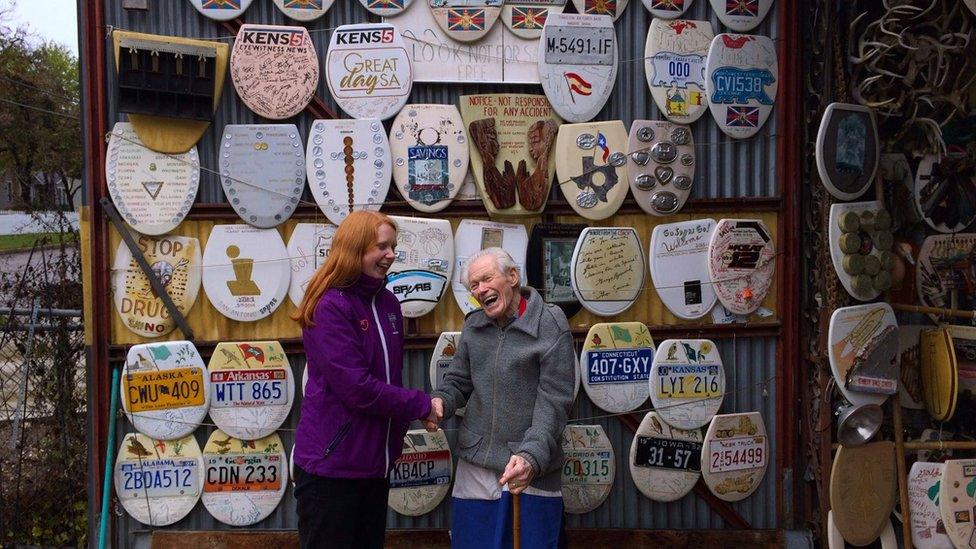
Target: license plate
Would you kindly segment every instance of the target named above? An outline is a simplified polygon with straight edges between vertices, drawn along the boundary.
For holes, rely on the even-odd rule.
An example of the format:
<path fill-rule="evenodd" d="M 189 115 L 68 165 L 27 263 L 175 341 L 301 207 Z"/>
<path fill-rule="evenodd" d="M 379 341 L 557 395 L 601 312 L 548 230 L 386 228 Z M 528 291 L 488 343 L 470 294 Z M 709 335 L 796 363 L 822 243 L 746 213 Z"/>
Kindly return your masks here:
<path fill-rule="evenodd" d="M 571 450 L 566 452 L 566 458 L 562 475 L 563 483 L 570 485 L 593 484 L 608 484 L 612 483 L 611 471 L 610 466 L 612 457 L 609 450 Z"/>
<path fill-rule="evenodd" d="M 593 384 L 624 383 L 639 381 L 647 381 L 654 353 L 653 349 L 610 349 L 587 351 L 588 383 Z"/>
<path fill-rule="evenodd" d="M 634 465 L 642 467 L 656 467 L 680 470 L 700 471 L 701 467 L 700 462 L 702 444 L 697 442 L 666 439 L 642 436 L 638 436 L 636 453 Z"/>
<path fill-rule="evenodd" d="M 204 488 L 204 492 L 238 492 L 261 491 L 277 491 L 281 488 L 282 460 L 280 454 L 227 454 L 205 456 L 206 471 Z"/>
<path fill-rule="evenodd" d="M 743 437 L 724 440 L 712 440 L 709 445 L 709 472 L 722 472 L 761 468 L 766 466 L 768 451 L 765 444 L 766 440 L 762 435 L 755 437 Z"/>
<path fill-rule="evenodd" d="M 264 406 L 287 404 L 286 383 L 286 372 L 282 369 L 268 369 L 264 370 L 225 370 L 211 372 L 211 406 L 218 408 Z"/>
<path fill-rule="evenodd" d="M 125 377 L 125 391 L 129 412 L 137 412 L 164 410 L 203 405 L 206 399 L 203 390 L 203 370 L 197 366 L 165 370 L 127 373 Z"/>
<path fill-rule="evenodd" d="M 448 485 L 450 481 L 452 462 L 449 450 L 437 450 L 439 451 L 419 452 L 402 455 L 395 463 L 390 478 L 390 489 L 437 485 Z"/>
<path fill-rule="evenodd" d="M 199 492 L 199 461 L 195 459 L 158 459 L 132 463 L 122 463 L 116 473 L 116 487 L 120 497 L 131 499 L 185 496 L 197 496 Z"/>
<path fill-rule="evenodd" d="M 546 45 L 545 54 L 545 62 L 549 64 L 580 65 L 614 65 L 614 29 L 606 27 L 585 27 L 553 26 L 546 29 L 544 38 Z"/>
<path fill-rule="evenodd" d="M 722 395 L 722 388 L 719 382 L 719 370 L 717 365 L 658 365 L 655 375 L 659 377 L 658 394 L 659 398 L 687 398 L 692 399 L 713 397 Z"/>

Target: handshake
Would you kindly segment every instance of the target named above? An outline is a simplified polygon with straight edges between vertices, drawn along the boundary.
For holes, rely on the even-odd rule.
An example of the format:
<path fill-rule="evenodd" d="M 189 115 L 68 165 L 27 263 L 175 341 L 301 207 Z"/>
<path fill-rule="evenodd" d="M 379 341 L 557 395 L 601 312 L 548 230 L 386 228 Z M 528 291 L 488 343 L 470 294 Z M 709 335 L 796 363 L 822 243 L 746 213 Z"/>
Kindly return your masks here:
<path fill-rule="evenodd" d="M 425 429 L 429 432 L 436 432 L 439 427 L 439 422 L 444 419 L 444 409 L 443 400 L 438 397 L 433 397 L 431 400 L 431 410 L 428 416 L 423 421 Z"/>

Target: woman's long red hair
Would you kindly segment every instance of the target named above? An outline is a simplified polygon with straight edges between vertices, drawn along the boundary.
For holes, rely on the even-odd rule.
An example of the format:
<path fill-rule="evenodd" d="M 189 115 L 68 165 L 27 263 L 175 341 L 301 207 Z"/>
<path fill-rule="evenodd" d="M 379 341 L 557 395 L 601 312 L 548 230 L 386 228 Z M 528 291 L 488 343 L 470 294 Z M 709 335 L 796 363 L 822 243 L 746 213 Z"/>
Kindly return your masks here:
<path fill-rule="evenodd" d="M 378 240 L 378 230 L 381 225 L 388 224 L 396 231 L 397 227 L 394 221 L 384 214 L 370 210 L 361 210 L 350 213 L 339 226 L 333 238 L 326 262 L 314 273 L 307 286 L 302 302 L 290 317 L 304 327 L 314 326 L 313 318 L 316 306 L 326 291 L 334 287 L 338 288 L 351 286 L 357 281 L 362 273 L 362 257 Z"/>

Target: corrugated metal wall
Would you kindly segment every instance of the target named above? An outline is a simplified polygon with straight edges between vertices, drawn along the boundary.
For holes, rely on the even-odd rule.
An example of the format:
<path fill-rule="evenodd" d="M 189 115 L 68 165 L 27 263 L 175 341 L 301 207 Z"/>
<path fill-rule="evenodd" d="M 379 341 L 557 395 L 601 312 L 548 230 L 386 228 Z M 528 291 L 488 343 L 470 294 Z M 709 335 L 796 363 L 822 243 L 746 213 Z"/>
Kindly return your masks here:
<path fill-rule="evenodd" d="M 740 141 L 726 138 L 707 114 L 692 126 L 699 156 L 693 196 L 707 198 L 765 197 L 778 195 L 775 152 L 776 121 L 773 115 L 756 138 Z M 632 484 L 626 458 L 632 438 L 630 431 L 614 418 L 601 418 L 592 422 L 603 425 L 617 453 L 617 473 L 614 488 L 605 504 L 594 512 L 569 518 L 569 527 L 701 529 L 724 528 L 724 522 L 693 494 L 671 504 L 653 503 L 642 496 Z M 763 388 L 758 383 L 776 374 L 776 340 L 772 338 L 742 338 L 716 341 L 725 362 L 729 389 L 737 391 L 726 398 L 721 413 L 761 410 L 769 433 L 776 433 L 775 383 Z M 638 0 L 631 0 L 623 16 L 615 23 L 621 60 L 614 94 L 596 120 L 622 119 L 627 126 L 635 119 L 662 119 L 647 89 L 642 60 L 650 16 Z M 106 24 L 119 29 L 188 37 L 215 38 L 227 35 L 222 27 L 198 14 L 186 0 L 149 0 L 149 12 L 122 10 L 120 0 L 104 0 Z M 257 123 L 261 121 L 237 97 L 228 77 L 213 125 L 198 144 L 202 166 L 216 169 L 220 130 L 225 124 Z M 410 103 L 455 103 L 460 94 L 504 92 L 543 93 L 538 85 L 440 85 L 415 83 Z M 776 528 L 775 459 L 771 460 L 766 479 L 754 495 L 732 506 L 755 528 Z M 308 25 L 321 60 L 327 49 L 329 32 L 314 32 L 343 24 L 374 20 L 356 0 L 337 0 L 326 16 Z M 390 512 L 388 524 L 398 528 L 447 527 L 449 519 L 447 504 L 420 518 L 407 518 Z M 412 387 L 427 388 L 427 370 L 430 351 L 411 351 L 405 356 L 405 381 Z M 276 512 L 253 528 L 264 529 L 296 529 L 295 503 L 290 489 Z M 140 546 L 148 543 L 148 529 L 119 510 L 118 535 L 120 546 Z M 242 19 L 246 22 L 291 25 L 269 0 L 255 0 Z M 191 530 L 226 529 L 199 504 L 187 518 L 168 528 Z M 218 179 L 214 175 L 203 173 L 198 202 L 211 203 L 226 201 Z M 110 46 L 106 64 L 108 71 L 109 125 L 124 118 L 117 111 L 113 62 Z M 710 20 L 717 33 L 723 30 L 706 0 L 697 0 L 685 17 Z M 602 415 L 581 392 L 573 412 L 576 419 Z M 297 397 L 293 412 L 280 434 L 286 448 L 291 448 L 300 401 Z M 755 32 L 776 39 L 778 11 L 775 3 L 772 12 Z M 293 121 L 306 136 L 311 117 L 304 113 Z M 318 95 L 335 109 L 322 75 Z M 294 355 L 291 362 L 296 375 L 300 375 L 305 358 Z M 212 429 L 203 426 L 195 433 L 202 447 Z M 120 419 L 118 436 L 132 428 Z M 774 458 L 776 441 L 771 437 Z M 305 200 L 313 200 L 306 189 Z"/>

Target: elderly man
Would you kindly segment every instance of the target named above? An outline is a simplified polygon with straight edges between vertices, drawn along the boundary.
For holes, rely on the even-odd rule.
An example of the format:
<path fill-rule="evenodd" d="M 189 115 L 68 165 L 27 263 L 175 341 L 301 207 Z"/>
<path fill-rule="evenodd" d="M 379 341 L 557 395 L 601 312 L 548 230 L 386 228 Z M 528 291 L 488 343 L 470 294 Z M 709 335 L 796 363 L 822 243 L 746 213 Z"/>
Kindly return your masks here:
<path fill-rule="evenodd" d="M 443 417 L 451 417 L 459 407 L 467 407 L 458 433 L 458 463 L 453 494 L 452 543 L 453 548 L 511 547 L 511 494 L 524 494 L 521 498 L 521 527 L 523 546 L 531 548 L 557 547 L 562 516 L 560 477 L 564 459 L 561 449 L 561 438 L 574 398 L 574 349 L 569 325 L 560 308 L 546 304 L 534 289 L 521 286 L 519 274 L 512 258 L 502 248 L 488 248 L 473 255 L 469 260 L 466 283 L 483 308 L 466 316 L 460 343 L 440 390 L 432 392 L 432 409 Z"/>

